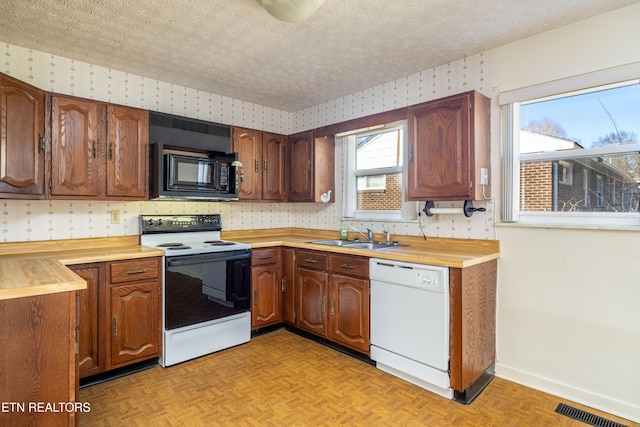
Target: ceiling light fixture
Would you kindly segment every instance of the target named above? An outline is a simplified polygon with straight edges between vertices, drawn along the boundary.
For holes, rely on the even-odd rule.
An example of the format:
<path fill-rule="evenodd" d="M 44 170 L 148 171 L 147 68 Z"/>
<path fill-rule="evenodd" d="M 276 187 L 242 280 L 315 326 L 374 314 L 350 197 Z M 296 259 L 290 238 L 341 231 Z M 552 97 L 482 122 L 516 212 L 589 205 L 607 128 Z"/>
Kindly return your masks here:
<path fill-rule="evenodd" d="M 300 22 L 308 18 L 316 12 L 326 0 L 257 0 L 267 12 L 279 20 L 292 23 Z"/>

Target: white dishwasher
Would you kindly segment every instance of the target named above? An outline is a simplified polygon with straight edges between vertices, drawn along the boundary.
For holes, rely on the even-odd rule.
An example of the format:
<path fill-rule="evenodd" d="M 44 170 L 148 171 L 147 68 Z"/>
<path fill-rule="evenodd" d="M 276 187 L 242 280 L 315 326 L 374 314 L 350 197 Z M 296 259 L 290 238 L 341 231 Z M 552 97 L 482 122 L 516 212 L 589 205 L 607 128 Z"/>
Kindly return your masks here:
<path fill-rule="evenodd" d="M 371 359 L 375 361 L 377 368 L 449 399 L 453 398 L 453 391 L 450 387 L 449 366 L 449 268 L 371 258 L 370 263 L 371 297 L 370 301 L 371 331 Z"/>

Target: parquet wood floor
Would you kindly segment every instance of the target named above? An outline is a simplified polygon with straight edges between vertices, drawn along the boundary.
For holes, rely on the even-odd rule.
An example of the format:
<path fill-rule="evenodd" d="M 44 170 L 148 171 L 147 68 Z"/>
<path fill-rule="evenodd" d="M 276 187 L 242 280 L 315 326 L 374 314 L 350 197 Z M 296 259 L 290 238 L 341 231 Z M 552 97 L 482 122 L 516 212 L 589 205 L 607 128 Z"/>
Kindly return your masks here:
<path fill-rule="evenodd" d="M 246 344 L 167 368 L 157 367 L 131 375 L 82 389 L 80 393 L 80 400 L 91 404 L 91 411 L 80 415 L 80 426 L 368 426 L 570 426 L 583 427 L 587 425 L 553 412 L 560 401 L 630 426 L 640 425 L 596 411 L 577 404 L 497 378 L 469 406 L 447 400 L 383 372 L 351 357 L 282 329 L 255 338 Z"/>

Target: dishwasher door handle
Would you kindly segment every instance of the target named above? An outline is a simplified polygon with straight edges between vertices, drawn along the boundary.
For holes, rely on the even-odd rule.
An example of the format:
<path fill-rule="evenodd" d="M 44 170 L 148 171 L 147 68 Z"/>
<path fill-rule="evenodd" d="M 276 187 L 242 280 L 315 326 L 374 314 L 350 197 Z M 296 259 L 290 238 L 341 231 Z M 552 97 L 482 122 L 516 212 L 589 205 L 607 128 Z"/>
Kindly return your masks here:
<path fill-rule="evenodd" d="M 411 266 L 400 265 L 388 263 L 378 262 L 375 264 L 386 267 L 396 268 L 413 269 L 413 267 Z"/>

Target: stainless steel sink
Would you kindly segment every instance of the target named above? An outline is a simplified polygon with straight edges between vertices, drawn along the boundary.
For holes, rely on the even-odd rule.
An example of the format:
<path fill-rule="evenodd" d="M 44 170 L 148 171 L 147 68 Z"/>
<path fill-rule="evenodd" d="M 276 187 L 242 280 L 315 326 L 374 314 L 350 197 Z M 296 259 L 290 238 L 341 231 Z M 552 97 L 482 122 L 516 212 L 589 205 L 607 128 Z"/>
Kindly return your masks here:
<path fill-rule="evenodd" d="M 347 246 L 356 249 L 376 250 L 387 249 L 398 247 L 406 246 L 407 245 L 393 244 L 388 244 L 380 242 L 362 242 L 358 243 L 355 243 Z"/>
<path fill-rule="evenodd" d="M 323 240 L 321 241 L 315 241 L 307 242 L 307 243 L 323 245 L 330 246 L 349 246 L 358 243 L 352 240 Z"/>
<path fill-rule="evenodd" d="M 349 240 L 322 240 L 320 241 L 312 241 L 307 243 L 331 246 L 347 247 L 349 248 L 371 250 L 378 250 L 398 247 L 407 246 L 395 243 L 389 244 L 378 242 L 365 242 Z"/>

